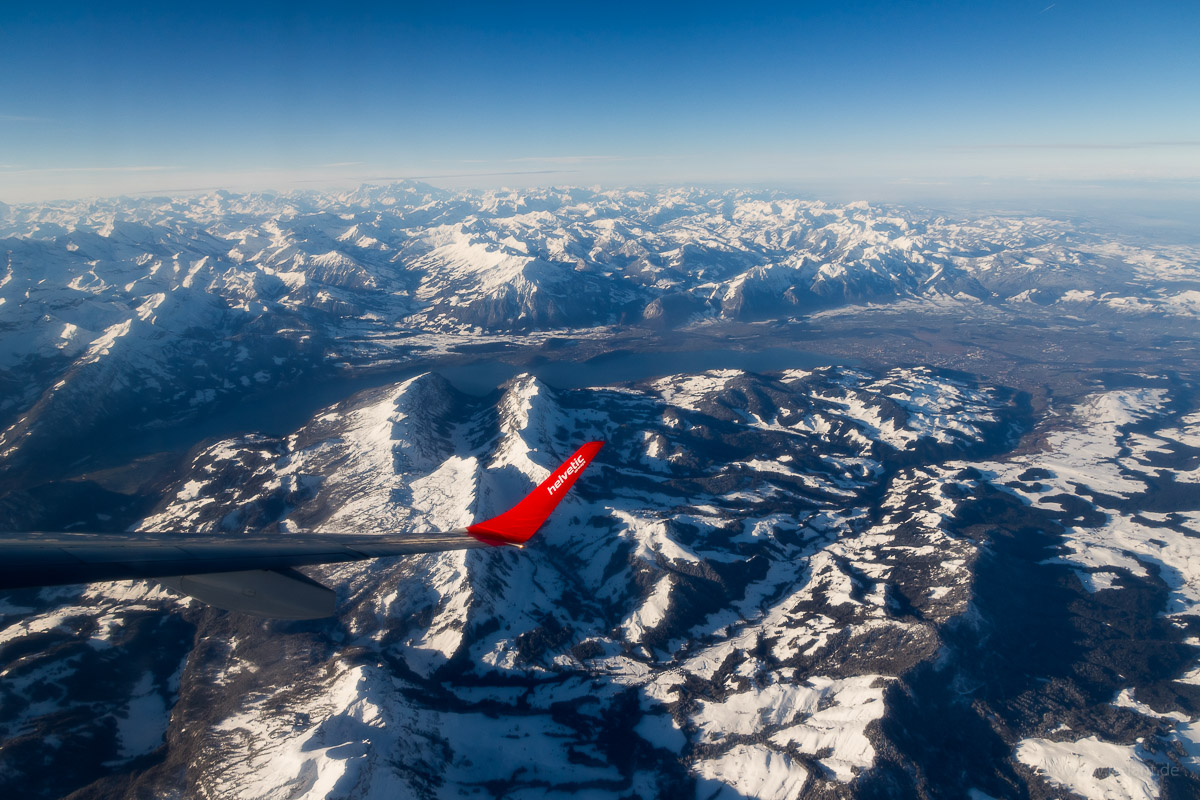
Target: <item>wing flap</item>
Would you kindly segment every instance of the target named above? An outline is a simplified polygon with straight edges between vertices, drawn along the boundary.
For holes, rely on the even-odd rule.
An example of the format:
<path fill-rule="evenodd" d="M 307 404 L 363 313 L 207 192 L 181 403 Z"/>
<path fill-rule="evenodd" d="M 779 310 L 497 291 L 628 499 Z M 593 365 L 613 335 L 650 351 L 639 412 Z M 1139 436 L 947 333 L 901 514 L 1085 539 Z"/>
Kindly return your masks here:
<path fill-rule="evenodd" d="M 157 579 L 165 586 L 221 609 L 271 618 L 301 620 L 332 616 L 336 608 L 336 595 L 334 591 L 294 570 L 256 570 L 177 576 Z"/>

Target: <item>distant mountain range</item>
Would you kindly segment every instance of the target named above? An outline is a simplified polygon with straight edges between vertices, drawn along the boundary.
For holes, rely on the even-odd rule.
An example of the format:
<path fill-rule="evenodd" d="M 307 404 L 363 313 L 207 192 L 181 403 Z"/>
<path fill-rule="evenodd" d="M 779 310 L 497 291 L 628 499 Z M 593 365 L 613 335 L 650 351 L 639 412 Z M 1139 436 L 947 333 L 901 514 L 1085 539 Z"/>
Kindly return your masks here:
<path fill-rule="evenodd" d="M 802 318 L 849 306 L 905 303 L 983 313 L 1152 316 L 1191 325 L 1200 318 L 1200 257 L 1186 247 L 1139 246 L 1079 231 L 1063 220 L 992 216 L 964 219 L 859 203 L 840 206 L 762 192 L 545 190 L 522 192 L 450 193 L 414 182 L 337 193 L 247 194 L 216 193 L 185 199 L 145 197 L 5 207 L 0 216 L 0 457 L 12 459 L 36 442 L 91 432 L 115 419 L 176 417 L 335 365 L 361 365 L 410 355 L 469 334 L 567 330 L 578 333 L 631 324 L 667 328 L 716 321 Z"/>

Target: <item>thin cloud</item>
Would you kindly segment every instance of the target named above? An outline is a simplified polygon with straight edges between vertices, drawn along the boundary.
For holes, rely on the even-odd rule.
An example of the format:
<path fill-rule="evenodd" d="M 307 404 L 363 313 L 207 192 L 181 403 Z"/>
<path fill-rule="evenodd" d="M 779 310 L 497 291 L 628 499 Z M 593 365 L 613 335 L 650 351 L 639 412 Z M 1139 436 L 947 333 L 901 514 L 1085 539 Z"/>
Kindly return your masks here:
<path fill-rule="evenodd" d="M 38 122 L 47 121 L 46 118 L 34 116 L 0 114 L 0 121 L 17 122 Z"/>
<path fill-rule="evenodd" d="M 527 163 L 532 162 L 543 163 L 572 164 L 601 161 L 611 161 L 628 160 L 624 157 L 607 155 L 582 155 L 580 156 L 535 156 L 505 159 L 509 163 Z"/>
<path fill-rule="evenodd" d="M 959 146 L 951 148 L 958 150 L 1104 150 L 1124 150 L 1186 148 L 1200 147 L 1200 140 L 1176 140 L 1172 141 L 1112 142 L 1103 143 L 1087 142 L 1031 143 L 1007 143 Z"/>
<path fill-rule="evenodd" d="M 26 175 L 72 173 L 108 173 L 131 172 L 135 173 L 146 172 L 159 172 L 175 169 L 174 167 L 153 165 L 137 165 L 133 166 L 103 167 L 59 167 L 18 169 L 9 174 L 21 174 Z"/>
<path fill-rule="evenodd" d="M 524 175 L 557 174 L 574 173 L 578 170 L 551 169 L 542 170 L 510 171 L 462 173 L 433 174 L 396 176 L 378 176 L 364 179 L 364 180 L 381 181 L 417 180 L 476 177 L 509 176 Z"/>
<path fill-rule="evenodd" d="M 1043 9 L 1038 13 L 1042 14 L 1046 13 L 1057 5 L 1056 3 L 1053 3 Z"/>
<path fill-rule="evenodd" d="M 321 167 L 330 168 L 338 168 L 364 165 L 367 162 L 359 161 L 346 161 L 344 162 L 335 162 L 324 164 Z"/>

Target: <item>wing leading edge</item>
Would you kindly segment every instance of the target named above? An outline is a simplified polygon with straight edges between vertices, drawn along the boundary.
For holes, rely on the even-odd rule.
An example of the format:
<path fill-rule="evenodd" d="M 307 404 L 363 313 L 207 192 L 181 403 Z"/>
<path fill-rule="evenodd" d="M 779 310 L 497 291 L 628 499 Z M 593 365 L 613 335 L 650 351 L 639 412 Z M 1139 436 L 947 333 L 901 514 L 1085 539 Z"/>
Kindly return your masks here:
<path fill-rule="evenodd" d="M 173 532 L 134 532 L 123 534 L 63 533 L 0 534 L 0 590 L 127 579 L 152 579 L 218 607 L 266 616 L 298 619 L 328 616 L 334 612 L 333 591 L 295 571 L 297 567 L 491 546 L 522 545 L 540 528 L 604 443 L 588 442 L 513 508 L 498 516 L 459 530 L 368 536 L 337 532 L 265 537 L 215 537 Z"/>

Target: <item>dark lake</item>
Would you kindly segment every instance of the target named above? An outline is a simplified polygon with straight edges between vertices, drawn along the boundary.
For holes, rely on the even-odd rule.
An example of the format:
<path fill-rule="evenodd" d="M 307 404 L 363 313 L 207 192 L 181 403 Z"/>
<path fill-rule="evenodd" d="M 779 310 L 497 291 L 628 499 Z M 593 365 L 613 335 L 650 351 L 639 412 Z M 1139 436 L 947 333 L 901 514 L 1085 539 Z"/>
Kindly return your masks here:
<path fill-rule="evenodd" d="M 553 387 L 568 389 L 641 381 L 674 374 L 699 372 L 712 369 L 740 369 L 757 372 L 812 368 L 832 363 L 829 358 L 810 352 L 784 347 L 772 347 L 759 350 L 709 349 L 678 351 L 616 350 L 584 361 L 546 360 L 531 364 L 511 364 L 483 354 L 471 363 L 444 365 L 416 365 L 340 380 L 329 380 L 260 393 L 233 406 L 221 407 L 203 419 L 170 427 L 139 431 L 121 443 L 114 442 L 110 457 L 186 449 L 201 441 L 253 432 L 279 437 L 298 429 L 322 409 L 364 390 L 385 386 L 431 371 L 442 375 L 461 392 L 484 397 L 518 374 L 531 373 Z"/>
<path fill-rule="evenodd" d="M 529 372 L 551 386 L 567 389 L 579 388 L 645 380 L 674 374 L 698 372 L 715 369 L 740 369 L 753 372 L 766 372 L 790 369 L 807 369 L 828 364 L 830 360 L 817 354 L 783 347 L 777 347 L 751 352 L 727 349 L 680 351 L 642 351 L 620 350 L 598 356 L 582 362 L 566 361 L 550 361 L 535 365 L 516 366 L 500 362 L 488 362 L 434 369 L 461 391 L 476 395 L 487 394 L 518 374 Z"/>

